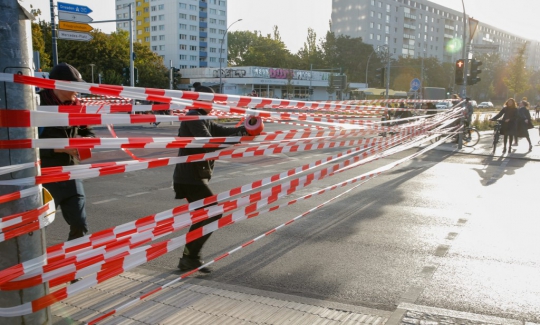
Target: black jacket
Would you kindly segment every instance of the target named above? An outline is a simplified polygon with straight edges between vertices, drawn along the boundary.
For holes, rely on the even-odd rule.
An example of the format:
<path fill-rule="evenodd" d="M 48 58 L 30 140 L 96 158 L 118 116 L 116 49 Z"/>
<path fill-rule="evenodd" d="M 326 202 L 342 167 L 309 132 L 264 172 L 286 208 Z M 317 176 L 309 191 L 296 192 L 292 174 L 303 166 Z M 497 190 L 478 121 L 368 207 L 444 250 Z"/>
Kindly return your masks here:
<path fill-rule="evenodd" d="M 91 129 L 86 126 L 59 126 L 57 127 L 43 127 L 38 128 L 39 137 L 40 139 L 51 138 L 74 138 L 78 136 L 85 137 L 95 137 L 95 135 Z M 77 159 L 66 153 L 58 153 L 54 152 L 54 149 L 40 149 L 41 167 L 49 167 L 74 165 L 78 163 Z M 61 102 L 54 94 L 52 90 L 48 89 L 40 91 L 40 105 L 46 106 L 47 105 L 81 105 L 78 101 Z"/>
<path fill-rule="evenodd" d="M 220 125 L 210 120 L 182 121 L 178 133 L 178 137 L 215 137 L 238 136 L 248 135 L 244 126 L 236 127 L 228 127 Z M 173 176 L 173 182 L 179 184 L 207 184 L 211 178 L 214 166 L 214 160 L 203 161 L 188 163 L 181 163 L 176 165 Z M 179 148 L 179 156 L 185 156 L 211 152 L 217 150 L 213 148 Z M 191 110 L 185 115 L 207 115 L 206 111 L 200 109 L 195 110 Z"/>
<path fill-rule="evenodd" d="M 502 117 L 502 121 L 501 134 L 505 135 L 509 135 L 516 136 L 517 134 L 517 129 L 518 109 L 513 109 L 505 106 L 501 109 L 499 113 L 492 117 L 491 120 L 495 120 Z M 510 120 L 507 123 L 506 120 Z"/>

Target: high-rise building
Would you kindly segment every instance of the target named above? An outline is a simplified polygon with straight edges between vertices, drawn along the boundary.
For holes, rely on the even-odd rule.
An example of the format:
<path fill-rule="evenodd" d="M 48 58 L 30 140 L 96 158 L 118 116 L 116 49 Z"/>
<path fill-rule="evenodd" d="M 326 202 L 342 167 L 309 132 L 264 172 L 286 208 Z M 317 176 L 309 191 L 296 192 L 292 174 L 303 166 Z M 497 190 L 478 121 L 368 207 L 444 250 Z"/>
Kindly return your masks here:
<path fill-rule="evenodd" d="M 409 57 L 436 57 L 442 62 L 453 62 L 462 57 L 461 47 L 464 28 L 463 13 L 426 0 L 332 0 L 332 31 L 337 35 L 344 35 L 352 37 L 361 37 L 363 41 L 376 47 L 386 45 L 394 59 L 400 56 Z M 471 44 L 474 53 L 476 45 L 498 45 L 498 52 L 504 60 L 510 59 L 518 47 L 527 41 L 528 66 L 536 69 L 540 68 L 540 42 L 528 40 L 495 27 L 479 22 Z M 471 34 L 467 31 L 466 43 Z"/>
<path fill-rule="evenodd" d="M 116 0 L 116 19 L 125 19 L 129 17 L 129 4 L 132 3 L 132 16 L 134 20 L 134 41 L 148 45 L 152 51 L 163 57 L 166 67 L 172 61 L 173 66 L 180 69 L 206 67 L 219 67 L 220 58 L 222 63 L 227 62 L 227 41 L 226 37 L 227 23 L 227 0 L 181 0 L 177 1 L 161 0 Z M 117 22 L 117 30 L 129 30 L 129 22 Z"/>

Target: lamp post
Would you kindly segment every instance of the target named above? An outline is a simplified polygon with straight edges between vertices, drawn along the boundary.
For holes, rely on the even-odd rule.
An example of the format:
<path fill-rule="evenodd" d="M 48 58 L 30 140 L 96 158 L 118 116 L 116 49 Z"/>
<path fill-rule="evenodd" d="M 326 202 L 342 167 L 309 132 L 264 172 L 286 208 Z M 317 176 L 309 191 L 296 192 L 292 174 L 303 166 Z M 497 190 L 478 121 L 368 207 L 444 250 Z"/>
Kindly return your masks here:
<path fill-rule="evenodd" d="M 91 67 L 91 73 L 92 79 L 92 83 L 94 83 L 94 68 L 95 64 L 91 63 L 93 64 L 89 64 Z"/>
<path fill-rule="evenodd" d="M 378 44 L 376 48 L 374 48 L 374 49 L 368 57 L 367 63 L 366 66 L 366 76 L 365 81 L 367 87 L 368 84 L 368 69 L 371 56 L 375 53 L 379 51 L 381 47 L 387 47 L 387 45 L 379 46 Z"/>
<path fill-rule="evenodd" d="M 242 21 L 242 19 L 239 19 L 235 21 L 228 26 L 222 38 L 221 42 L 220 51 L 219 62 L 220 70 L 219 68 L 220 82 L 220 93 L 223 93 L 222 84 L 222 57 L 223 45 L 225 37 L 226 36 L 229 29 L 232 25 L 240 21 Z"/>

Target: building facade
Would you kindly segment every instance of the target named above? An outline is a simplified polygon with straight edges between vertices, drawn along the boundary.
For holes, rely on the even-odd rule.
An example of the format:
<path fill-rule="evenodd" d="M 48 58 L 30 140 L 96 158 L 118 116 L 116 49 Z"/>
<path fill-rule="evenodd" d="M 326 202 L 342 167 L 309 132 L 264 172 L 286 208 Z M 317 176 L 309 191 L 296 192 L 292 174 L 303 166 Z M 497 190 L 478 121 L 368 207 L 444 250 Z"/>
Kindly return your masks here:
<path fill-rule="evenodd" d="M 340 94 L 339 87 L 335 81 L 330 81 L 331 77 L 337 80 L 337 76 L 331 76 L 330 72 L 262 67 L 254 66 L 230 67 L 221 70 L 222 74 L 221 79 L 223 83 L 223 93 L 234 95 L 249 96 L 255 93 L 258 97 L 301 100 L 330 100 L 340 98 L 345 98 L 346 94 Z M 218 89 L 220 84 L 220 68 L 195 68 L 181 70 L 183 81 L 182 89 L 190 89 L 193 83 L 199 82 L 203 85 Z M 362 83 L 348 83 L 349 89 L 362 89 L 367 86 Z"/>
<path fill-rule="evenodd" d="M 166 67 L 171 62 L 173 67 L 182 69 L 206 67 L 220 67 L 220 59 L 223 65 L 227 60 L 227 42 L 226 38 L 227 22 L 227 0 L 181 0 L 177 1 L 159 0 L 116 0 L 116 19 L 127 19 L 129 15 L 129 4 L 132 3 L 132 16 L 134 20 L 133 33 L 135 41 L 149 46 L 152 51 L 163 57 Z M 117 22 L 117 30 L 129 30 L 129 22 Z"/>
<path fill-rule="evenodd" d="M 395 58 L 400 56 L 409 57 L 436 57 L 442 62 L 454 62 L 462 57 L 461 47 L 464 28 L 463 13 L 434 3 L 426 0 L 332 0 L 332 31 L 337 35 L 344 35 L 352 37 L 361 37 L 364 42 L 375 46 L 387 46 L 391 55 Z M 474 53 L 476 45 L 498 45 L 498 52 L 503 60 L 509 60 L 515 52 L 518 47 L 528 41 L 528 66 L 534 69 L 540 69 L 540 45 L 538 41 L 531 41 L 489 25 L 480 22 L 471 43 Z"/>

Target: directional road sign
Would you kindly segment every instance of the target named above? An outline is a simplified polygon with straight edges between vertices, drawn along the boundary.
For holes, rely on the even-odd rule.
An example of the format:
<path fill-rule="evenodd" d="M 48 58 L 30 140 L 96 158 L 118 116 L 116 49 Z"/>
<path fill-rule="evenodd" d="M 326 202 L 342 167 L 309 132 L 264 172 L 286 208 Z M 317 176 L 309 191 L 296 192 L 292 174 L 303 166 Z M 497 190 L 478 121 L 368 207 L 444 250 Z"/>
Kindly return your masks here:
<path fill-rule="evenodd" d="M 89 25 L 84 23 L 80 23 L 63 21 L 59 21 L 59 26 L 58 28 L 62 30 L 68 30 L 75 31 L 88 32 L 93 30 L 93 27 Z"/>
<path fill-rule="evenodd" d="M 93 37 L 91 34 L 79 32 L 62 30 L 58 30 L 58 38 L 61 39 L 69 40 L 82 41 L 89 41 L 93 39 Z"/>
<path fill-rule="evenodd" d="M 92 12 L 92 10 L 86 6 L 85 6 L 74 4 L 59 2 L 57 4 L 58 11 L 62 11 L 76 13 L 84 14 L 88 14 Z"/>
<path fill-rule="evenodd" d="M 410 84 L 410 88 L 412 91 L 416 91 L 420 89 L 421 85 L 421 81 L 418 79 L 416 78 L 412 80 Z"/>
<path fill-rule="evenodd" d="M 60 22 L 61 21 L 67 21 L 85 23 L 89 23 L 93 21 L 93 18 L 85 14 L 80 14 L 68 12 L 59 12 L 58 14 Z"/>

